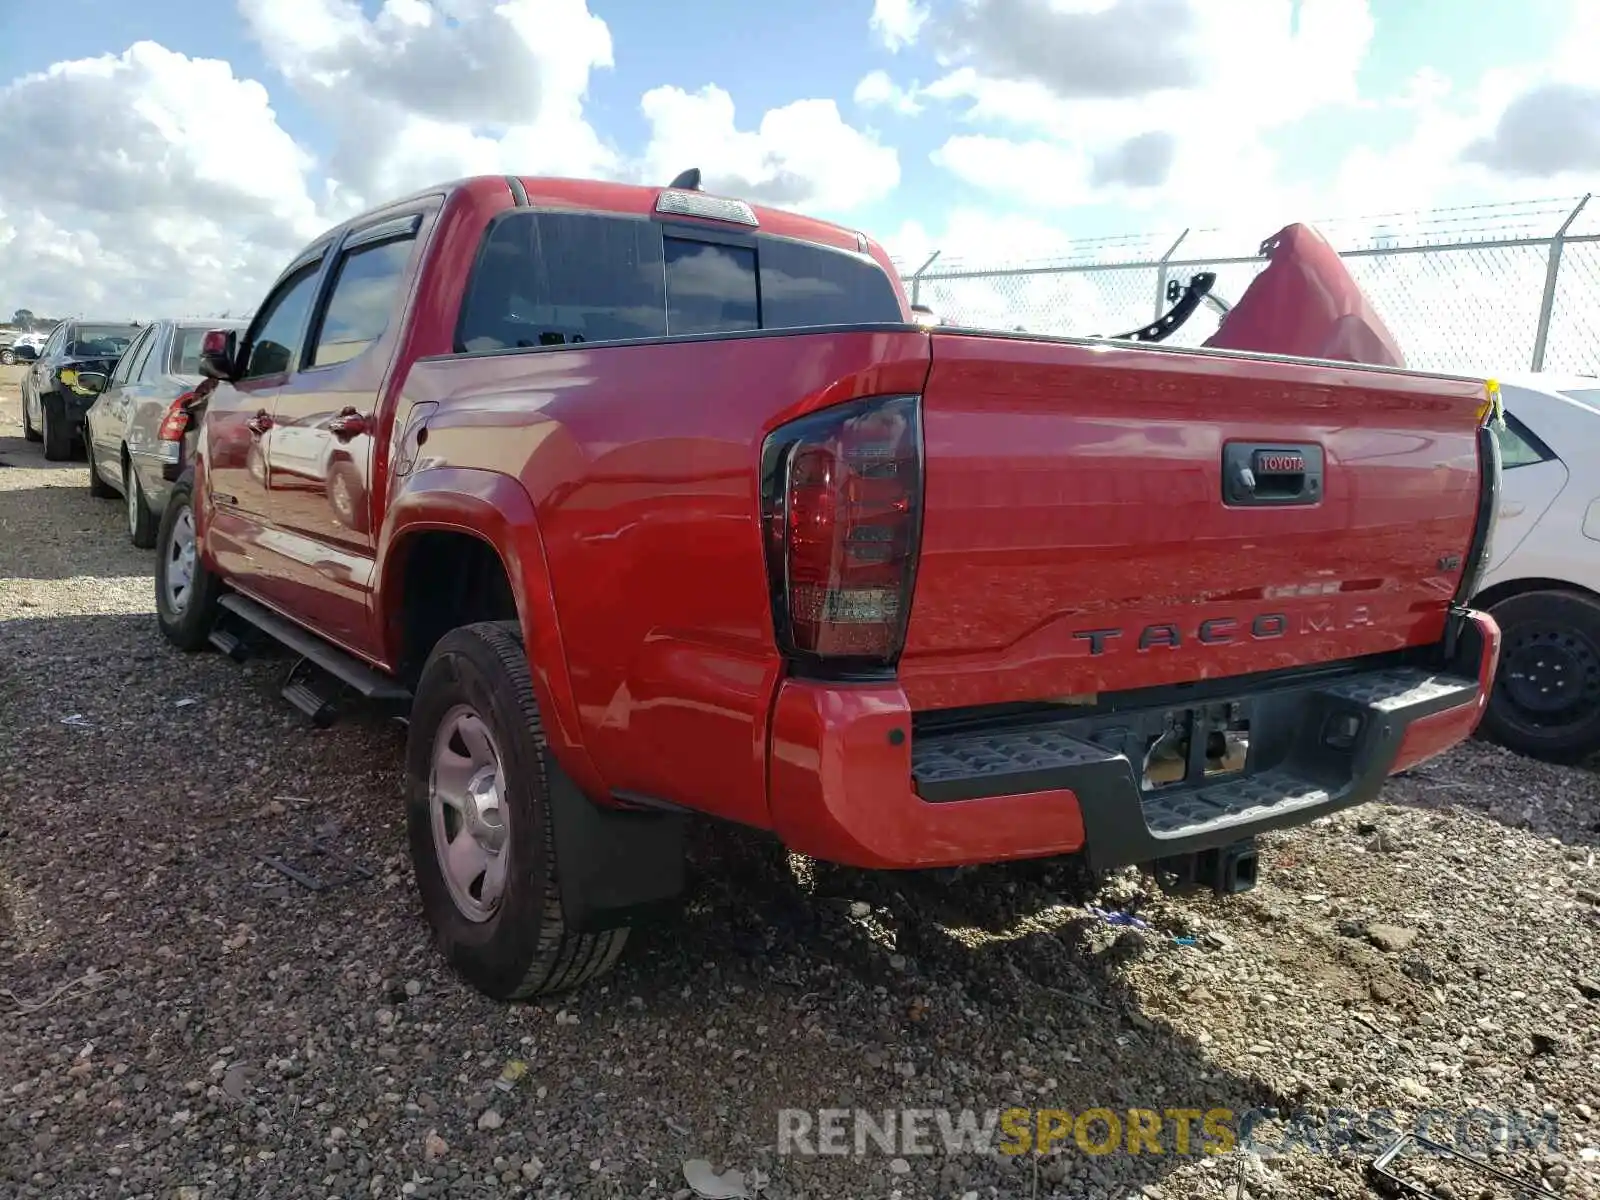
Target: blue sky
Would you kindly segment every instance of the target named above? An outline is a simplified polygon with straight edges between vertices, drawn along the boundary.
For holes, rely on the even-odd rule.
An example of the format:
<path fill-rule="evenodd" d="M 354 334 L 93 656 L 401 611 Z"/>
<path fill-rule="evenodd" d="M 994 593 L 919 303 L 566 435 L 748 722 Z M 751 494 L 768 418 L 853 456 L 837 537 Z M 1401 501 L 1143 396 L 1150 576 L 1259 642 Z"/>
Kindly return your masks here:
<path fill-rule="evenodd" d="M 930 51 L 918 45 L 893 54 L 867 36 L 872 0 L 808 0 L 803 4 L 761 4 L 740 0 L 698 0 L 682 6 L 647 0 L 591 0 L 590 10 L 606 21 L 614 41 L 616 66 L 592 76 L 587 114 L 602 134 L 626 149 L 641 151 L 650 133 L 638 99 L 648 88 L 671 83 L 690 91 L 712 82 L 731 92 L 744 125 L 768 110 L 805 97 L 835 97 L 849 118 L 866 119 L 899 151 L 902 181 L 897 193 L 873 215 L 933 222 L 951 202 L 982 195 L 934 166 L 928 158 L 957 124 L 932 112 L 909 118 L 892 112 L 863 112 L 850 100 L 858 79 L 875 68 L 927 82 L 940 72 Z M 0 79 L 48 66 L 38 55 L 42 47 L 70 48 L 74 58 L 121 52 L 135 41 L 148 38 L 187 55 L 227 59 L 239 75 L 266 82 L 283 128 L 318 153 L 328 150 L 327 132 L 268 64 L 231 5 L 223 0 L 55 0 L 0 19 L 0 32 L 27 34 L 0 38 Z M 1376 32 L 1358 78 L 1364 95 L 1391 95 L 1421 68 L 1431 68 L 1464 90 L 1498 65 L 1541 58 L 1564 32 L 1569 0 L 1370 0 Z M 1336 108 L 1269 135 L 1266 142 L 1281 155 L 1284 173 L 1312 183 L 1329 177 L 1332 167 L 1357 145 L 1392 146 L 1406 135 L 1401 122 Z M 1115 234 L 1134 229 L 1114 204 L 1087 206 L 1063 217 L 1077 231 Z M 363 0 L 363 9 L 376 14 L 381 0 Z"/>
<path fill-rule="evenodd" d="M 116 227 L 115 196 L 157 196 L 156 174 L 168 180 L 173 233 L 162 250 L 172 262 L 192 261 L 202 232 L 224 247 L 230 221 L 273 222 L 285 244 L 355 200 L 374 203 L 434 170 L 514 169 L 648 178 L 695 164 L 754 195 L 862 227 L 907 258 L 937 247 L 963 256 L 1053 254 L 1073 238 L 1143 232 L 1170 240 L 1171 229 L 1238 221 L 1250 242 L 1288 220 L 1569 194 L 1600 168 L 1586 159 L 1558 172 L 1492 171 L 1481 162 L 1517 163 L 1516 148 L 1474 154 L 1509 103 L 1561 70 L 1586 85 L 1600 56 L 1598 0 L 897 0 L 829 0 L 764 5 L 742 0 L 587 0 L 609 33 L 613 66 L 577 64 L 545 89 L 541 121 L 511 134 L 490 118 L 443 123 L 403 95 L 372 99 L 320 83 L 320 33 L 351 0 L 56 0 L 0 13 L 0 121 L 12 115 L 38 130 L 51 107 L 83 105 L 82 126 L 124 143 L 139 163 L 86 163 L 79 185 L 52 199 L 0 182 L 0 270 L 7 229 L 70 225 L 83 247 L 62 254 L 67 262 L 96 253 L 96 221 Z M 502 0 L 555 24 L 549 40 L 532 39 L 505 75 L 511 92 L 522 74 L 559 76 L 582 0 Z M 1040 62 L 1037 50 L 1084 13 L 1108 7 L 1148 30 L 1104 73 L 1094 68 L 1120 51 L 1058 42 L 1060 62 Z M 231 80 L 169 56 L 122 62 L 108 80 L 81 65 L 50 87 L 16 81 L 60 62 L 123 55 L 140 40 L 193 60 L 221 60 Z M 210 180 L 224 158 L 238 164 L 240 200 L 202 211 L 177 180 Z M 925 19 L 896 51 L 871 26 L 875 5 Z M 385 54 L 381 24 L 337 50 L 341 75 Z M 429 5 L 482 17 L 498 0 L 387 0 L 414 13 Z M 483 80 L 456 80 L 473 93 L 450 111 L 501 111 Z M 195 118 L 195 103 L 238 115 L 238 140 Z M 710 85 L 732 97 L 733 126 L 695 95 Z M 221 140 L 275 147 L 250 156 L 230 145 L 208 166 L 204 148 Z M 98 205 L 88 177 L 103 169 L 115 184 Z M 1176 87 L 1151 83 L 1150 63 L 1170 63 Z M 272 111 L 253 103 L 241 79 L 265 86 Z M 659 88 L 674 88 L 648 116 L 640 100 Z M 878 102 L 857 95 L 878 72 Z M 838 119 L 800 103 L 833 101 Z M 377 17 L 383 0 L 360 0 L 366 18 Z M 129 260 L 128 281 L 150 273 Z M 1192 25 L 1190 42 L 1169 34 Z"/>

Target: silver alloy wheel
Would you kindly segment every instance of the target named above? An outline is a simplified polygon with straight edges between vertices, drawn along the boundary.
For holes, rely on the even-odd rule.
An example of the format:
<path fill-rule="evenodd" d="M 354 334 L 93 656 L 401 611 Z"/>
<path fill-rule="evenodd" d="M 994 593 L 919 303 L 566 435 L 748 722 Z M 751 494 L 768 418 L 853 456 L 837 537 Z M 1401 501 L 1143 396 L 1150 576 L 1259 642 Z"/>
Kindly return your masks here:
<path fill-rule="evenodd" d="M 165 594 L 170 612 L 177 617 L 184 613 L 191 594 L 196 562 L 196 542 L 192 506 L 186 504 L 181 507 L 173 524 L 171 538 L 166 551 L 166 567 L 164 580 Z"/>
<path fill-rule="evenodd" d="M 137 475 L 130 463 L 124 467 L 124 487 L 130 536 L 136 534 L 139 521 L 139 508 L 140 486 Z M 91 454 L 90 470 L 97 470 Z"/>
<path fill-rule="evenodd" d="M 504 768 L 489 727 L 471 706 L 459 704 L 446 713 L 435 735 L 429 786 L 429 801 L 436 859 L 452 900 L 465 918 L 477 924 L 489 920 L 497 910 L 504 893 L 509 859 L 509 811 L 503 795 Z"/>

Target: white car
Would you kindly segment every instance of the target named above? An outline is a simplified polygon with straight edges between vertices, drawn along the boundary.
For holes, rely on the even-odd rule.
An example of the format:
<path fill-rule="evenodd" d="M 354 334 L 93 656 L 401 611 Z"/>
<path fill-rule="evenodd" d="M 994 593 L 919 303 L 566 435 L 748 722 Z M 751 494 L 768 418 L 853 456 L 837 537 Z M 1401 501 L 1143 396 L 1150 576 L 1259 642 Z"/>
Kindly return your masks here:
<path fill-rule="evenodd" d="M 49 335 L 49 330 L 38 332 L 27 332 L 20 334 L 8 344 L 0 348 L 0 365 L 11 365 L 18 361 L 30 361 L 38 357 Z"/>
<path fill-rule="evenodd" d="M 1502 460 L 1502 495 L 1487 566 L 1473 605 L 1494 615 L 1504 636 L 1497 680 L 1482 726 L 1484 733 L 1512 750 L 1549 761 L 1573 762 L 1600 751 L 1600 378 L 1540 374 L 1500 380 L 1506 421 L 1498 436 Z"/>

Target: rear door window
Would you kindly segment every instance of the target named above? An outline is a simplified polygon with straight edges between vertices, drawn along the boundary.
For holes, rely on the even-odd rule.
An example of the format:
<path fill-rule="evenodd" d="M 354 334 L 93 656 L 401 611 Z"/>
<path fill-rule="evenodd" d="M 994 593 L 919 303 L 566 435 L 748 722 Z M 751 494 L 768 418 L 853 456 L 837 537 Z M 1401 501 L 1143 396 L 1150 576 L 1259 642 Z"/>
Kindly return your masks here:
<path fill-rule="evenodd" d="M 351 360 L 380 338 L 387 328 L 415 242 L 414 233 L 388 240 L 362 245 L 345 253 L 337 267 L 333 290 L 327 302 L 308 365 L 331 365 Z"/>

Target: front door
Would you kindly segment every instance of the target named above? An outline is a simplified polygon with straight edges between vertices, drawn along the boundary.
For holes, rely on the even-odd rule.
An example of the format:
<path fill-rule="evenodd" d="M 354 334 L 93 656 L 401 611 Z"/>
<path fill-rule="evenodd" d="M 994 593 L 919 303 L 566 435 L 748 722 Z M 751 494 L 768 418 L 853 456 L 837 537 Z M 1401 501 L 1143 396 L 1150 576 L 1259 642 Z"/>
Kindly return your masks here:
<path fill-rule="evenodd" d="M 263 538 L 270 520 L 267 511 L 267 461 L 277 397 L 292 372 L 324 265 L 320 249 L 294 264 L 265 300 L 239 348 L 240 377 L 231 383 L 219 382 L 208 398 L 204 420 L 205 518 L 209 523 L 207 542 L 223 573 L 237 577 L 243 589 L 254 592 L 270 588 L 270 548 Z"/>
<path fill-rule="evenodd" d="M 417 267 L 420 230 L 428 210 L 385 216 L 347 233 L 328 272 L 324 298 L 313 317 L 303 363 L 277 392 L 268 456 L 269 502 L 275 547 L 283 557 L 284 585 L 314 599 L 319 628 L 354 652 L 376 658 L 380 651 L 369 614 L 375 555 L 375 500 L 370 489 L 377 408 L 399 337 L 399 311 Z"/>

